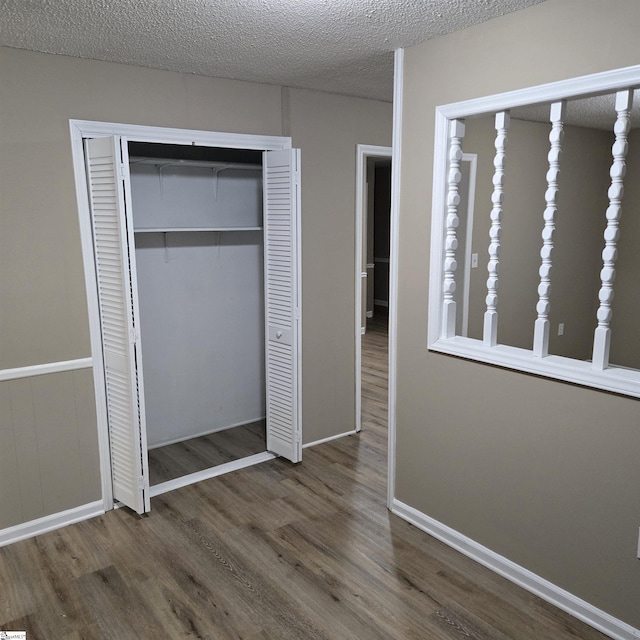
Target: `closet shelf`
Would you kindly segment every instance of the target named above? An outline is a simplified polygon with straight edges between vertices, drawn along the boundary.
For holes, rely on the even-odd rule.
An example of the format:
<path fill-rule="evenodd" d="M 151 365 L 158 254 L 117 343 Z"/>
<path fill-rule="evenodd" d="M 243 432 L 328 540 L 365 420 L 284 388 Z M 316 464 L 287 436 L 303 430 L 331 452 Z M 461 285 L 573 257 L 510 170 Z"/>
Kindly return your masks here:
<path fill-rule="evenodd" d="M 134 233 L 156 233 L 179 232 L 210 232 L 241 231 L 259 231 L 263 230 L 263 226 L 242 226 L 238 227 L 167 227 L 145 228 L 134 228 Z"/>
<path fill-rule="evenodd" d="M 174 167 L 182 166 L 183 167 L 189 167 L 212 168 L 221 170 L 234 169 L 239 170 L 262 171 L 262 165 L 251 163 L 235 163 L 219 161 L 188 160 L 182 159 L 155 158 L 141 157 L 129 157 L 130 164 L 143 164 L 154 165 L 159 168 Z"/>

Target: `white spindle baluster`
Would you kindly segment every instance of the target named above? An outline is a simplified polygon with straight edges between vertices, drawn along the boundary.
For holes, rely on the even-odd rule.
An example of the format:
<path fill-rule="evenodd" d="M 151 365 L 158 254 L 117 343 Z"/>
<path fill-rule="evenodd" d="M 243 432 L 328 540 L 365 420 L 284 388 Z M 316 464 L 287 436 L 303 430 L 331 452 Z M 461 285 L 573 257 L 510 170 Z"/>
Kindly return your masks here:
<path fill-rule="evenodd" d="M 540 281 L 538 288 L 539 300 L 536 307 L 538 316 L 535 322 L 534 332 L 533 355 L 539 357 L 545 357 L 548 353 L 550 326 L 549 318 L 552 262 L 552 254 L 554 246 L 553 237 L 555 229 L 555 219 L 557 208 L 558 178 L 560 171 L 560 165 L 561 145 L 564 133 L 563 124 L 566 106 L 565 100 L 551 104 L 550 119 L 552 126 L 549 136 L 550 148 L 548 155 L 549 169 L 547 173 L 547 189 L 545 193 L 546 207 L 544 213 L 544 227 L 542 233 L 543 244 L 540 252 L 541 264 L 539 271 Z"/>
<path fill-rule="evenodd" d="M 465 126 L 463 120 L 452 120 L 450 124 L 450 139 L 447 208 L 445 246 L 443 297 L 443 323 L 442 330 L 443 338 L 450 338 L 455 336 L 456 318 L 456 303 L 454 299 L 454 294 L 456 289 L 455 272 L 457 267 L 456 254 L 458 243 L 456 235 L 456 230 L 459 224 L 458 207 L 460 200 L 458 189 L 461 180 L 460 163 L 463 155 L 462 146 L 462 141 L 465 131 Z"/>
<path fill-rule="evenodd" d="M 510 116 L 508 110 L 495 114 L 495 126 L 496 130 L 493 185 L 490 235 L 488 271 L 486 304 L 487 308 L 484 317 L 483 343 L 487 346 L 495 346 L 497 342 L 497 325 L 498 321 L 497 306 L 498 299 L 497 290 L 502 215 L 504 176 L 504 171 L 506 156 L 505 152 L 507 140 L 507 131 L 510 121 Z"/>
<path fill-rule="evenodd" d="M 601 285 L 599 296 L 600 305 L 597 314 L 598 325 L 594 334 L 592 366 L 597 370 L 605 370 L 609 364 L 611 305 L 614 296 L 613 283 L 615 276 L 615 264 L 617 257 L 617 242 L 619 238 L 619 223 L 621 215 L 621 205 L 624 192 L 623 182 L 626 171 L 625 159 L 628 147 L 627 139 L 630 128 L 630 114 L 633 96 L 633 90 L 623 90 L 616 94 L 615 107 L 617 114 L 617 119 L 614 127 L 615 139 L 612 149 L 613 162 L 610 170 L 611 184 L 608 192 L 609 204 L 606 212 L 607 224 L 604 234 L 605 246 L 602 253 L 603 267 L 600 273 Z"/>

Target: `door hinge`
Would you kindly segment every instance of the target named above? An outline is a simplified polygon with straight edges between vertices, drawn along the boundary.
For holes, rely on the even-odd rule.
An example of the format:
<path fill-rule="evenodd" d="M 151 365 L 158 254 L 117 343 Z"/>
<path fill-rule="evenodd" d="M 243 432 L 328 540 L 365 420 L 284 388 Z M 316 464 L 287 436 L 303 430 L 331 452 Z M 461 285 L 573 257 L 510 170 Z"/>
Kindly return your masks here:
<path fill-rule="evenodd" d="M 294 181 L 296 185 L 299 185 L 300 183 L 300 173 L 297 169 L 294 173 Z"/>
<path fill-rule="evenodd" d="M 130 329 L 129 330 L 129 334 L 130 344 L 135 345 L 137 340 L 137 333 L 135 329 L 136 328 L 132 328 Z"/>
<path fill-rule="evenodd" d="M 143 490 L 144 488 L 144 478 L 143 476 L 139 476 L 138 481 L 138 486 L 140 490 Z"/>
<path fill-rule="evenodd" d="M 124 180 L 125 174 L 125 164 L 121 162 L 117 163 L 117 167 L 118 179 L 123 180 Z"/>
<path fill-rule="evenodd" d="M 296 320 L 302 319 L 301 318 L 301 311 L 300 307 L 296 307 L 294 311 L 294 316 Z"/>

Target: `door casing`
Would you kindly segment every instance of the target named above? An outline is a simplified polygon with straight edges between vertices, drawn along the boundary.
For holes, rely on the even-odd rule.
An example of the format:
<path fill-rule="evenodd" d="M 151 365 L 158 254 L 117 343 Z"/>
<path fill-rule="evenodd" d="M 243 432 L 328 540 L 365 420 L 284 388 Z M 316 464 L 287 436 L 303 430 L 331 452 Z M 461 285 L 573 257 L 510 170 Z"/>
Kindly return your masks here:
<path fill-rule="evenodd" d="M 367 218 L 367 162 L 369 158 L 392 159 L 392 148 L 388 147 L 359 144 L 356 148 L 356 196 L 355 229 L 356 240 L 355 253 L 355 425 L 358 432 L 362 429 L 362 336 L 363 282 L 366 282 L 366 271 L 363 260 L 365 254 L 364 250 L 366 238 L 365 222 Z"/>

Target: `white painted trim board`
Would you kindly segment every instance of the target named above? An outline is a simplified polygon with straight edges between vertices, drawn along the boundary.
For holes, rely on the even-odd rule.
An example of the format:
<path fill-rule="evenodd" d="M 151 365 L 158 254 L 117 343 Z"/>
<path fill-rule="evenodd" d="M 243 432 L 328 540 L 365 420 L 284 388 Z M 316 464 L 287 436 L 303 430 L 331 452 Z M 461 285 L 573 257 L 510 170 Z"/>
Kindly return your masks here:
<path fill-rule="evenodd" d="M 0 370 L 0 382 L 56 373 L 71 371 L 87 368 L 91 368 L 93 365 L 92 357 L 72 360 L 48 363 L 8 369 Z"/>
<path fill-rule="evenodd" d="M 303 450 L 304 449 L 322 444 L 351 435 L 357 435 L 359 430 L 355 429 L 345 432 L 341 433 L 328 437 L 311 442 L 302 445 Z"/>
<path fill-rule="evenodd" d="M 29 538 L 72 524 L 97 516 L 104 514 L 103 503 L 102 499 L 81 506 L 6 528 L 0 531 L 0 547 L 8 545 Z"/>
<path fill-rule="evenodd" d="M 276 458 L 275 454 L 266 451 L 260 453 L 219 465 L 155 485 L 150 486 L 149 492 L 151 498 L 164 493 L 206 480 L 234 471 L 249 467 L 267 461 L 272 460 Z"/>
<path fill-rule="evenodd" d="M 477 154 L 473 153 L 463 153 L 461 162 L 469 162 L 469 180 L 467 204 L 466 229 L 466 240 L 464 250 L 464 270 L 462 308 L 462 335 L 466 337 L 468 333 L 469 305 L 472 255 L 473 239 L 473 226 L 475 206 L 475 197 L 477 174 Z"/>
<path fill-rule="evenodd" d="M 402 140 L 403 84 L 404 62 L 404 49 L 396 49 L 394 58 L 393 121 L 391 195 L 390 228 L 389 308 L 388 331 L 388 469 L 387 504 L 390 509 L 395 496 L 396 444 L 397 363 L 398 314 L 398 268 L 400 200 Z"/>

